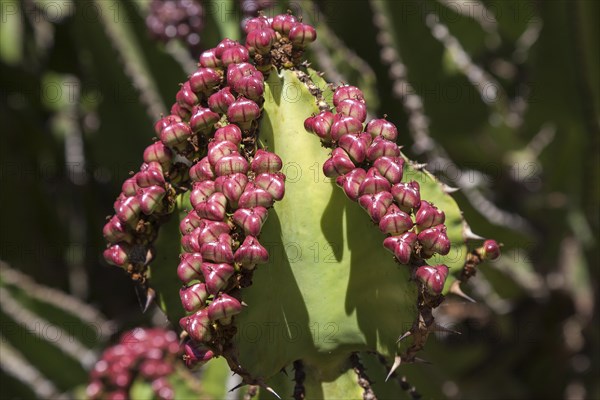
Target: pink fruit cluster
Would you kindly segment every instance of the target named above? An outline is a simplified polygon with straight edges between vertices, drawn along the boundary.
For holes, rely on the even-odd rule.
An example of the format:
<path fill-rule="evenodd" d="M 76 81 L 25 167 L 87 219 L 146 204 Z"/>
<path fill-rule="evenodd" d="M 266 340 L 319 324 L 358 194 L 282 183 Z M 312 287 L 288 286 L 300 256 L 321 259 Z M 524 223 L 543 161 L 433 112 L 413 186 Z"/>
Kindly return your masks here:
<path fill-rule="evenodd" d="M 211 341 L 217 336 L 217 330 L 232 323 L 232 317 L 241 312 L 242 304 L 239 298 L 240 281 L 245 273 L 268 261 L 268 252 L 257 239 L 274 202 L 283 198 L 285 189 L 285 176 L 281 173 L 282 161 L 277 155 L 263 149 L 256 149 L 256 122 L 260 115 L 264 89 L 264 77 L 250 61 L 248 48 L 226 38 L 216 48 L 205 51 L 200 58 L 201 68 L 189 78 L 189 86 L 193 88 L 206 87 L 197 82 L 211 82 L 211 91 L 195 98 L 193 104 L 187 102 L 190 96 L 178 96 L 180 109 L 190 110 L 190 130 L 202 134 L 208 141 L 206 154 L 188 170 L 191 181 L 190 205 L 192 209 L 180 224 L 183 253 L 176 273 L 184 285 L 180 291 L 181 302 L 188 315 L 179 322 L 192 340 L 186 346 L 186 361 L 190 367 L 207 361 L 215 354 L 209 349 L 219 347 Z M 220 75 L 219 85 L 215 87 L 211 78 Z M 218 120 L 217 129 L 212 130 Z"/>
<path fill-rule="evenodd" d="M 90 382 L 87 388 L 87 395 L 89 399 L 101 399 L 124 400 L 130 398 L 129 392 L 135 379 L 140 379 L 150 382 L 157 399 L 174 399 L 174 391 L 166 377 L 174 371 L 174 364 L 182 352 L 176 332 L 155 328 L 149 329 L 137 328 L 122 335 L 118 344 L 108 348 L 103 354 L 90 373 Z"/>
<path fill-rule="evenodd" d="M 161 41 L 166 42 L 176 38 L 182 39 L 189 46 L 198 50 L 200 43 L 200 34 L 204 27 L 204 8 L 200 0 L 152 0 L 146 23 L 148 30 L 153 37 Z"/>
<path fill-rule="evenodd" d="M 256 66 L 265 66 L 268 60 L 292 60 L 292 51 L 296 56 L 317 36 L 314 28 L 297 20 L 290 14 L 267 18 L 262 16 L 248 20 L 243 27 L 247 33 L 244 45 L 226 38 L 213 48 L 200 54 L 198 69 L 181 85 L 169 115 L 162 118 L 154 125 L 159 140 L 144 152 L 145 163 L 137 174 L 127 182 L 115 207 L 116 214 L 105 227 L 105 235 L 111 246 L 105 251 L 105 257 L 110 263 L 125 267 L 134 260 L 144 266 L 152 259 L 153 252 L 149 252 L 144 260 L 137 260 L 146 248 L 137 243 L 151 244 L 155 236 L 144 236 L 145 220 L 140 218 L 147 208 L 154 213 L 172 209 L 172 196 L 165 202 L 159 194 L 190 191 L 190 211 L 180 224 L 183 252 L 177 273 L 184 285 L 179 293 L 187 315 L 179 323 L 192 340 L 186 346 L 186 359 L 190 366 L 210 359 L 218 346 L 215 337 L 222 341 L 225 336 L 220 330 L 227 330 L 234 316 L 241 311 L 239 289 L 248 284 L 251 272 L 257 265 L 268 262 L 268 252 L 260 243 L 258 237 L 272 203 L 283 198 L 285 177 L 281 172 L 282 160 L 276 155 L 264 149 L 257 149 L 257 131 L 265 87 L 264 74 L 270 72 L 270 65 L 262 72 Z M 151 187 L 156 204 L 141 206 L 147 187 Z M 127 227 L 138 229 L 131 235 Z"/>
<path fill-rule="evenodd" d="M 451 244 L 446 233 L 445 214 L 430 202 L 421 199 L 419 183 L 415 181 L 403 182 L 404 159 L 396 142 L 398 131 L 395 125 L 385 119 L 373 119 L 365 125 L 367 114 L 366 104 L 363 93 L 355 86 L 339 86 L 332 97 L 336 113 L 326 110 L 305 120 L 306 130 L 317 135 L 326 146 L 333 148 L 332 154 L 323 165 L 323 172 L 327 177 L 334 178 L 350 200 L 357 201 L 383 233 L 388 235 L 382 245 L 393 254 L 400 264 L 418 265 L 413 276 L 428 290 L 436 294 L 441 293 L 448 271 L 446 265 L 428 266 L 422 261 L 436 254 L 447 255 Z"/>
<path fill-rule="evenodd" d="M 169 181 L 176 179 L 177 173 L 176 168 L 172 168 L 172 161 L 173 155 L 170 149 L 161 142 L 156 142 L 146 148 L 143 155 L 144 162 L 139 171 L 123 183 L 120 194 L 114 204 L 115 215 L 110 218 L 103 228 L 103 234 L 110 246 L 104 251 L 104 258 L 110 264 L 121 267 L 133 273 L 146 266 L 152 260 L 154 253 L 152 242 L 156 239 L 158 219 L 171 212 L 173 204 L 169 201 L 167 194 L 173 190 Z"/>
<path fill-rule="evenodd" d="M 274 172 L 256 173 L 255 169 L 245 170 L 244 164 L 250 162 L 255 148 L 255 133 L 263 100 L 264 76 L 253 63 L 258 59 L 264 61 L 270 58 L 269 52 L 274 52 L 273 60 L 290 59 L 292 51 L 301 52 L 305 46 L 317 37 L 313 27 L 298 21 L 291 15 L 285 14 L 269 18 L 262 16 L 248 20 L 245 25 L 246 36 L 245 45 L 226 38 L 215 47 L 201 54 L 198 69 L 181 85 L 169 115 L 162 118 L 155 124 L 155 132 L 160 140 L 149 146 L 144 152 L 144 163 L 136 174 L 124 182 L 121 193 L 114 205 L 115 214 L 104 227 L 103 233 L 109 245 L 103 254 L 108 263 L 122 267 L 131 273 L 134 278 L 143 280 L 144 271 L 155 255 L 152 245 L 163 217 L 172 212 L 176 195 L 188 189 L 187 185 L 190 179 L 197 183 L 209 178 L 228 196 L 229 207 L 237 207 L 237 198 L 233 199 L 234 186 L 247 192 L 240 196 L 241 209 L 249 209 L 252 201 L 269 205 L 267 192 L 280 196 L 276 187 L 281 186 L 282 177 Z M 204 208 L 210 208 L 204 215 L 225 207 L 222 196 L 215 194 Z M 258 208 L 250 217 L 264 219 L 262 210 Z M 282 48 L 289 44 L 288 55 Z M 245 178 L 240 177 L 248 172 L 252 175 Z"/>

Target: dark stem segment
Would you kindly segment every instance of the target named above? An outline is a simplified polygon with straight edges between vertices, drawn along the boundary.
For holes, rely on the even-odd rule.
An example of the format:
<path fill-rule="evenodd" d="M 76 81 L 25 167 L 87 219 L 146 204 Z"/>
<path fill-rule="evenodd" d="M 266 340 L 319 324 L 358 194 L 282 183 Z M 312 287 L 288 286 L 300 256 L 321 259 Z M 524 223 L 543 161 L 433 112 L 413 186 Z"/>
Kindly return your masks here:
<path fill-rule="evenodd" d="M 410 395 L 412 399 L 416 400 L 421 398 L 423 396 L 417 391 L 416 387 L 410 384 L 405 376 L 401 376 L 395 372 L 391 372 L 391 376 L 397 381 L 401 388 L 405 391 Z M 378 353 L 377 352 L 377 356 L 380 363 L 387 369 L 391 369 L 387 362 L 384 356 Z"/>
<path fill-rule="evenodd" d="M 350 357 L 350 361 L 353 369 L 357 376 L 357 381 L 359 386 L 363 388 L 363 400 L 378 400 L 371 386 L 371 382 L 369 378 L 366 374 L 364 366 L 363 366 L 357 353 L 353 353 Z"/>
<path fill-rule="evenodd" d="M 293 362 L 293 367 L 295 372 L 294 375 L 294 380 L 296 383 L 294 387 L 294 391 L 293 396 L 294 400 L 301 400 L 305 399 L 305 391 L 304 382 L 306 375 L 304 371 L 304 365 L 301 360 L 297 360 Z"/>

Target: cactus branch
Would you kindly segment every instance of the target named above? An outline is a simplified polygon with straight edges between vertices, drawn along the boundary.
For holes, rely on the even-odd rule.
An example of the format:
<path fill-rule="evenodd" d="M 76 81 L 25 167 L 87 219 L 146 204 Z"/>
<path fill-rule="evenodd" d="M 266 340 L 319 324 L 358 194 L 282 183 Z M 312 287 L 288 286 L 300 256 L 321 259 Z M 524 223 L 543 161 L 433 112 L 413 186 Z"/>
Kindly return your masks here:
<path fill-rule="evenodd" d="M 366 371 L 360 360 L 360 359 L 357 353 L 352 353 L 350 357 L 350 361 L 353 369 L 357 376 L 357 381 L 359 386 L 363 388 L 363 400 L 378 400 L 371 386 L 371 382 L 369 378 L 366 374 Z"/>

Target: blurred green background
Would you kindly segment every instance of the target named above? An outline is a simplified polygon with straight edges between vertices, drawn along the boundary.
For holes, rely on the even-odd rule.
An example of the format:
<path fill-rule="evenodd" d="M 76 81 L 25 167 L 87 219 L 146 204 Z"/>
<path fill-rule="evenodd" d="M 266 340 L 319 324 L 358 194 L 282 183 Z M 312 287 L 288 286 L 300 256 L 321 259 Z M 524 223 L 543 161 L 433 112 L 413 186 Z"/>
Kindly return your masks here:
<path fill-rule="evenodd" d="M 502 259 L 486 265 L 465 289 L 479 303 L 470 305 L 452 298 L 439 310 L 441 319 L 454 324 L 464 335 L 432 339 L 423 355 L 434 364 L 406 366 L 410 379 L 426 397 L 505 399 L 600 399 L 598 299 L 600 172 L 600 55 L 600 2 L 583 0 L 521 1 L 505 0 L 341 1 L 260 2 L 268 13 L 289 9 L 317 27 L 319 38 L 307 55 L 314 66 L 324 72 L 328 81 L 352 83 L 363 88 L 373 117 L 385 115 L 399 127 L 405 154 L 424 163 L 447 185 L 461 189 L 454 195 L 475 233 L 504 243 Z M 137 325 L 166 324 L 166 318 L 155 310 L 142 315 L 139 294 L 126 275 L 102 261 L 102 227 L 125 178 L 142 163 L 141 153 L 154 134 L 152 125 L 171 105 L 179 85 L 194 68 L 199 50 L 215 46 L 222 37 L 241 38 L 240 24 L 250 1 L 200 1 L 204 11 L 200 43 L 190 50 L 182 40 L 160 41 L 149 32 L 145 21 L 151 10 L 151 0 L 38 0 L 0 1 L 0 208 L 0 296 L 0 398 L 65 397 L 79 397 L 97 353 L 117 333 Z M 46 392 L 31 387 L 47 383 Z"/>

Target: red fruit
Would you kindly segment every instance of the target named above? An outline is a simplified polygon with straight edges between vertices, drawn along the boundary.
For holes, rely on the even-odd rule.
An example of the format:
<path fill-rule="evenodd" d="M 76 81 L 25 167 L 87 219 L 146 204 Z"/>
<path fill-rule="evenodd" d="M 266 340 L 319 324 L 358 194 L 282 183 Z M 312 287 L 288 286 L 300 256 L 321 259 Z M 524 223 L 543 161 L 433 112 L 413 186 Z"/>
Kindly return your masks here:
<path fill-rule="evenodd" d="M 482 258 L 492 260 L 494 260 L 500 257 L 500 245 L 494 240 L 486 240 L 483 244 L 483 249 Z"/>
<path fill-rule="evenodd" d="M 314 27 L 307 24 L 301 23 L 297 23 L 291 27 L 288 35 L 290 40 L 294 46 L 300 48 L 304 48 L 314 41 L 315 41 L 317 37 L 317 33 Z"/>
<path fill-rule="evenodd" d="M 248 34 L 246 40 L 246 46 L 251 53 L 257 52 L 256 53 L 264 55 L 269 53 L 272 47 L 276 37 L 274 30 L 269 27 L 264 27 L 266 28 L 262 28 L 251 30 Z"/>
<path fill-rule="evenodd" d="M 432 295 L 441 295 L 449 270 L 446 265 L 438 265 L 434 266 L 424 265 L 417 268 L 414 274 L 417 281 L 422 284 L 424 289 Z"/>
<path fill-rule="evenodd" d="M 282 14 L 274 17 L 271 26 L 274 30 L 284 35 L 288 35 L 292 27 L 297 23 L 297 19 L 293 15 L 287 14 Z"/>
<path fill-rule="evenodd" d="M 364 103 L 364 96 L 361 90 L 357 87 L 347 85 L 349 86 L 341 86 L 335 90 L 333 97 L 333 102 L 336 107 L 344 100 L 348 99 L 355 100 L 359 101 Z"/>
<path fill-rule="evenodd" d="M 392 123 L 384 119 L 374 119 L 369 122 L 366 127 L 365 131 L 370 134 L 374 138 L 380 136 L 388 140 L 395 142 L 397 138 L 398 134 L 397 127 Z"/>

